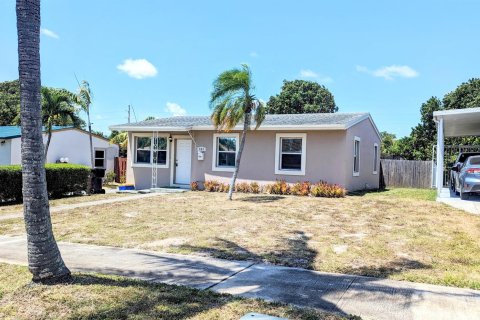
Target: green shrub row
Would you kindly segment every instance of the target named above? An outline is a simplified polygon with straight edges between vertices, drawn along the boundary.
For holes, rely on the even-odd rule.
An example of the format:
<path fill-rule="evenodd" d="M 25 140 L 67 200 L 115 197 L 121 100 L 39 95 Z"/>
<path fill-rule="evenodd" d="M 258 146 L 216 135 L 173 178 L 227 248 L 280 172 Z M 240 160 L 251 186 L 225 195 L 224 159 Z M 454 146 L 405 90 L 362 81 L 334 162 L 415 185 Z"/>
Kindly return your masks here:
<path fill-rule="evenodd" d="M 294 184 L 287 183 L 285 180 L 277 180 L 276 182 L 262 186 L 255 182 L 248 183 L 246 182 L 237 183 L 235 186 L 235 191 L 245 193 L 264 193 L 282 195 L 291 195 L 304 196 L 323 197 L 336 198 L 345 196 L 346 190 L 342 187 L 338 185 L 328 183 L 323 181 L 313 184 L 307 181 L 302 182 L 298 182 Z M 209 192 L 229 192 L 229 183 L 223 183 L 213 180 L 208 180 L 203 183 L 203 190 Z M 191 182 L 191 190 L 196 191 L 200 190 L 200 184 L 197 182 Z"/>
<path fill-rule="evenodd" d="M 83 191 L 87 192 L 90 184 L 89 182 L 90 176 L 90 168 L 87 166 L 72 164 L 45 164 L 46 173 L 47 187 L 49 197 L 60 197 L 67 194 L 74 193 L 79 193 Z M 17 165 L 11 165 L 7 166 L 0 166 L 0 201 L 20 201 L 22 198 L 22 175 L 21 166 Z"/>

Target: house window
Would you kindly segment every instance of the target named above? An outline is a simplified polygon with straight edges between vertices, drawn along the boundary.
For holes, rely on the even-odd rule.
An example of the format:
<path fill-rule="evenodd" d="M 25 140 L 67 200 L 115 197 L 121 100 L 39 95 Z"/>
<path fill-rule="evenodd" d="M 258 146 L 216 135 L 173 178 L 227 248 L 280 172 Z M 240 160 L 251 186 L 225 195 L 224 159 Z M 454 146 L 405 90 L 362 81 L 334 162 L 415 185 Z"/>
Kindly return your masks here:
<path fill-rule="evenodd" d="M 105 150 L 103 149 L 95 149 L 94 154 L 94 167 L 97 168 L 105 168 Z"/>
<path fill-rule="evenodd" d="M 214 140 L 213 142 L 214 146 L 213 150 L 214 150 L 212 165 L 212 171 L 234 171 L 237 153 L 239 145 L 239 134 L 214 134 Z"/>
<path fill-rule="evenodd" d="M 150 164 L 151 162 L 151 138 L 149 137 L 135 137 L 136 144 L 135 142 L 136 152 L 135 163 L 146 164 Z"/>
<path fill-rule="evenodd" d="M 305 175 L 306 151 L 306 134 L 294 134 L 277 134 L 276 139 L 275 173 L 278 174 L 301 175 Z"/>
<path fill-rule="evenodd" d="M 153 163 L 157 163 L 159 165 L 166 165 L 167 159 L 167 138 L 163 137 L 159 137 L 158 139 L 152 139 L 154 140 L 153 149 Z"/>
<path fill-rule="evenodd" d="M 140 166 L 145 165 L 149 166 L 155 163 L 159 166 L 168 167 L 168 138 L 163 136 L 155 139 L 151 136 L 134 136 L 134 149 L 134 164 Z"/>
<path fill-rule="evenodd" d="M 359 176 L 360 172 L 360 140 L 362 140 L 358 137 L 355 137 L 354 140 L 353 160 L 353 175 L 355 176 Z"/>
<path fill-rule="evenodd" d="M 374 145 L 374 155 L 373 170 L 373 174 L 377 174 L 378 170 L 378 145 L 376 142 Z"/>

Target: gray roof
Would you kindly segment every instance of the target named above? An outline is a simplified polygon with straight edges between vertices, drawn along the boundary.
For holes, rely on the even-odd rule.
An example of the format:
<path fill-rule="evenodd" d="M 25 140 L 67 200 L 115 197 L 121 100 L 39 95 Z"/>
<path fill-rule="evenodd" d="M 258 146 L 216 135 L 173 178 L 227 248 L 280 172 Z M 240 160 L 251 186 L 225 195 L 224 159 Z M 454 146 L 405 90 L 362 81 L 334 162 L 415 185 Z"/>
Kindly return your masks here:
<path fill-rule="evenodd" d="M 369 117 L 369 113 L 317 113 L 313 114 L 283 114 L 267 115 L 260 128 L 291 127 L 296 127 L 300 128 L 304 127 L 327 128 L 342 128 L 346 129 L 353 124 Z M 136 129 L 152 130 L 154 128 L 161 130 L 172 129 L 184 130 L 193 129 L 209 129 L 213 128 L 213 124 L 209 116 L 176 116 L 138 122 L 111 126 L 111 130 L 125 130 L 132 131 Z M 254 122 L 251 126 L 255 126 Z"/>

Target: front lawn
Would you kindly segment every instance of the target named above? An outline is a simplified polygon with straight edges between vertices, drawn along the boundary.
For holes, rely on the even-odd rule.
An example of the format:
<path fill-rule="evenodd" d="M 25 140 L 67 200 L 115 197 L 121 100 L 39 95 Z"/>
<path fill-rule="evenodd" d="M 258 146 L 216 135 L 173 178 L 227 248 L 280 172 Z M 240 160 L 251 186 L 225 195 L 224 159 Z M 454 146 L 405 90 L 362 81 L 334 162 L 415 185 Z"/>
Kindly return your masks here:
<path fill-rule="evenodd" d="M 57 240 L 137 248 L 179 253 L 209 255 L 219 258 L 249 260 L 306 268 L 322 271 L 364 275 L 480 289 L 480 217 L 466 213 L 431 200 L 435 194 L 433 190 L 395 189 L 389 191 L 357 194 L 338 199 L 287 196 L 236 194 L 231 202 L 226 200 L 226 194 L 199 192 L 170 195 L 74 210 L 52 215 Z M 21 219 L 4 220 L 0 226 L 0 234 L 23 234 L 24 228 Z"/>
<path fill-rule="evenodd" d="M 187 319 L 237 319 L 249 312 L 258 312 L 291 319 L 312 319 L 341 320 L 339 316 L 310 309 L 303 309 L 279 304 L 269 303 L 259 300 L 237 298 L 229 295 L 218 294 L 211 291 L 201 291 L 184 287 L 161 284 L 154 284 L 120 277 L 91 274 L 74 274 L 72 283 L 67 285 L 46 286 L 29 284 L 31 276 L 25 267 L 0 264 L 0 319 L 7 319 Z"/>
<path fill-rule="evenodd" d="M 63 205 L 75 204 L 78 203 L 95 201 L 99 200 L 123 197 L 132 194 L 126 194 L 109 193 L 105 194 L 80 195 L 76 196 L 67 196 L 62 198 L 50 200 L 50 207 L 55 207 Z M 15 213 L 23 211 L 23 204 L 19 203 L 14 204 L 8 203 L 0 203 L 0 214 L 8 214 Z"/>

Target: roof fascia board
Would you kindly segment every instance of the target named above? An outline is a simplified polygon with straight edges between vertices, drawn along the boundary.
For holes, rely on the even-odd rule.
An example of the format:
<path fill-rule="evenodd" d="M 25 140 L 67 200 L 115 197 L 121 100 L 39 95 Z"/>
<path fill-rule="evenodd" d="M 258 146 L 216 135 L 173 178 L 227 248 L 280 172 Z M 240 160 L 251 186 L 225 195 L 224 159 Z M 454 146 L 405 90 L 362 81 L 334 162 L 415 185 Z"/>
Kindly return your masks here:
<path fill-rule="evenodd" d="M 175 132 L 185 132 L 190 130 L 199 131 L 216 131 L 215 126 L 197 126 L 181 128 L 177 127 L 157 127 L 151 126 L 147 127 L 123 126 L 110 126 L 109 129 L 112 130 L 135 132 L 148 131 L 153 131 L 166 132 L 170 131 Z M 306 126 L 290 125 L 285 126 L 260 126 L 257 130 L 261 131 L 290 130 L 345 130 L 348 128 L 344 125 L 314 125 Z M 237 126 L 229 130 L 243 130 L 243 126 Z M 249 128 L 254 130 L 254 127 Z"/>

